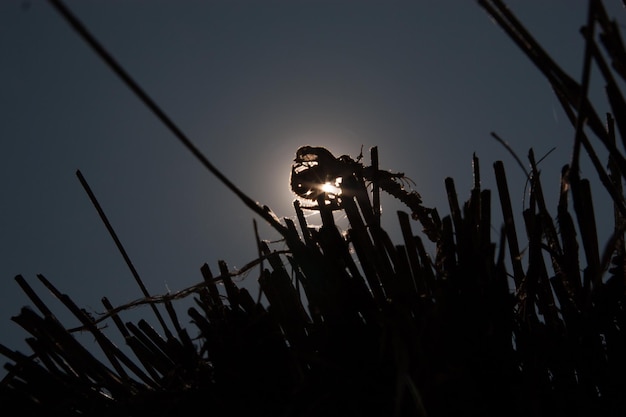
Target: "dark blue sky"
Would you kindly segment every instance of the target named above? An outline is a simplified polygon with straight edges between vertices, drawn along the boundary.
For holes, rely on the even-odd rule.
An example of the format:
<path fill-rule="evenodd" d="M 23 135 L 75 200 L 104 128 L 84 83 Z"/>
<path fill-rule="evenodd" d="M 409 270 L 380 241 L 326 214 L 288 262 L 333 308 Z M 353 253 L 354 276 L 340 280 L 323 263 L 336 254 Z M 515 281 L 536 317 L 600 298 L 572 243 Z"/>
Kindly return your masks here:
<path fill-rule="evenodd" d="M 492 163 L 504 160 L 516 211 L 521 216 L 525 177 L 508 152 L 488 135 L 495 130 L 524 158 L 531 146 L 539 158 L 555 146 L 556 150 L 541 164 L 544 187 L 554 210 L 561 166 L 568 162 L 574 133 L 547 82 L 475 1 L 255 1 L 73 1 L 66 3 L 102 43 L 204 153 L 212 163 L 252 198 L 271 207 L 280 218 L 294 216 L 288 182 L 291 162 L 299 145 L 325 146 L 338 155 L 364 153 L 368 161 L 370 147 L 379 146 L 381 168 L 404 172 L 414 180 L 426 206 L 436 206 L 442 216 L 448 214 L 444 178 L 454 177 L 461 202 L 469 196 L 472 153 L 480 157 L 483 187 L 494 190 L 493 211 L 498 211 Z M 12 278 L 20 273 L 45 296 L 35 277 L 40 272 L 87 310 L 100 313 L 102 295 L 119 305 L 142 295 L 74 173 L 79 168 L 93 189 L 150 292 L 177 291 L 202 280 L 198 269 L 206 261 L 215 272 L 221 258 L 234 270 L 256 257 L 252 219 L 261 221 L 199 163 L 98 58 L 45 1 L 4 1 L 0 3 L 0 188 L 0 343 L 22 350 L 25 333 L 9 319 L 24 305 L 31 304 Z M 579 31 L 586 19 L 586 0 L 521 1 L 507 3 L 562 67 L 577 80 L 581 76 L 583 44 Z M 397 242 L 395 202 L 384 199 L 385 226 Z M 621 22 L 626 21 L 620 0 L 604 1 L 609 13 Z M 596 186 L 598 219 L 610 218 L 611 206 L 602 202 L 602 190 Z M 278 237 L 265 224 L 260 224 L 262 239 Z M 256 270 L 241 282 L 255 291 Z M 67 318 L 61 306 L 44 296 L 61 318 Z M 602 97 L 602 86 L 594 82 L 592 98 Z M 587 164 L 583 164 L 583 176 L 596 177 Z M 500 227 L 500 219 L 494 218 L 494 234 Z M 598 100 L 601 116 L 608 109 Z"/>

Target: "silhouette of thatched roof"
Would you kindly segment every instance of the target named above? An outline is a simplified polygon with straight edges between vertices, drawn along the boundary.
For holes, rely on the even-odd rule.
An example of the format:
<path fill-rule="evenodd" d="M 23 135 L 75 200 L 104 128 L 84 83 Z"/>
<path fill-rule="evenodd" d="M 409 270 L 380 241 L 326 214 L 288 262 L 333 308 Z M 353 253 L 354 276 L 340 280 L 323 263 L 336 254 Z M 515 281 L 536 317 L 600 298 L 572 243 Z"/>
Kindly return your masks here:
<path fill-rule="evenodd" d="M 580 83 L 561 70 L 501 1 L 480 0 L 482 6 L 548 79 L 575 129 L 573 160 L 564 166 L 556 213 L 546 207 L 536 159 L 530 149 L 529 203 L 519 219 L 513 214 L 503 162 L 493 164 L 498 196 L 480 187 L 481 170 L 478 156 L 473 159 L 474 184 L 468 200 L 460 204 L 452 177 L 445 180 L 450 214 L 442 218 L 403 183 L 400 175 L 378 168 L 377 148 L 373 148 L 368 163 L 315 148 L 300 150 L 294 166 L 293 189 L 310 200 L 306 209 L 297 200 L 294 204 L 297 221 L 276 219 L 268 208 L 259 206 L 227 182 L 249 207 L 282 233 L 287 250 L 277 251 L 259 237 L 259 257 L 239 272 L 258 273 L 258 284 L 268 303 L 260 303 L 236 284 L 226 262 L 219 261 L 217 275 L 206 263 L 199 272 L 199 284 L 177 293 L 146 297 L 118 307 L 103 299 L 107 314 L 95 318 L 41 275 L 37 277 L 83 325 L 78 329 L 66 328 L 21 275 L 15 279 L 33 303 L 11 319 L 28 332 L 29 354 L 0 345 L 8 375 L 0 382 L 0 410 L 6 415 L 166 416 L 199 413 L 218 415 L 328 416 L 337 415 L 424 416 L 614 416 L 626 414 L 626 283 L 624 237 L 626 208 L 622 188 L 626 160 L 615 138 L 626 144 L 626 107 L 617 79 L 626 77 L 626 54 L 617 25 L 607 17 L 601 1 L 591 0 L 585 32 L 585 73 Z M 578 174 L 579 158 L 587 154 L 615 208 L 614 233 L 603 246 L 598 241 L 589 181 Z M 394 243 L 380 225 L 379 194 L 383 191 L 397 197 L 409 210 L 396 212 L 403 239 Z M 612 111 L 603 122 L 587 97 L 590 65 L 600 68 Z M 147 320 L 123 321 L 127 308 L 149 306 L 160 327 L 155 329 Z M 75 331 L 90 332 L 107 360 L 98 359 L 72 336 Z M 491 241 L 493 199 L 505 220 L 497 242 Z M 334 197 L 322 192 L 306 193 L 331 178 L 342 178 Z M 105 323 L 121 333 L 128 348 L 118 348 L 100 329 Z M 189 324 L 177 316 L 176 301 L 191 296 L 196 304 L 187 310 Z M 323 223 L 319 228 L 308 225 L 303 210 L 318 209 Z M 343 210 L 350 226 L 342 235 L 335 224 L 333 210 Z M 600 161 L 594 150 L 597 140 L 609 153 L 609 161 Z M 525 229 L 524 245 L 517 232 L 516 223 Z M 95 206 L 100 206 L 82 178 Z M 433 244 L 435 254 L 429 255 L 426 244 Z"/>

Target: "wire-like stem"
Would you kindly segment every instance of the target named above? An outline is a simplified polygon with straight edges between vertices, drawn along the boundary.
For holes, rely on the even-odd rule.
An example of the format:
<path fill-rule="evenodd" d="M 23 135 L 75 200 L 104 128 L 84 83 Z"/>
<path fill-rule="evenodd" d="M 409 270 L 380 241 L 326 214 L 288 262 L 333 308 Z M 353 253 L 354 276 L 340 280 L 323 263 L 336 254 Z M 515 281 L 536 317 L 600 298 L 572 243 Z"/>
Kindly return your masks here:
<path fill-rule="evenodd" d="M 80 170 L 76 170 L 76 174 L 80 182 L 98 213 L 100 217 L 116 245 L 123 258 L 131 272 L 143 295 L 147 298 L 151 297 L 140 276 L 121 242 L 93 192 Z M 153 311 L 159 322 L 163 328 L 165 333 L 169 335 L 169 331 L 160 313 L 154 304 L 150 304 Z"/>
<path fill-rule="evenodd" d="M 256 202 L 244 193 L 210 162 L 207 158 L 193 143 L 174 122 L 123 68 L 86 28 L 78 18 L 59 0 L 49 0 L 54 7 L 97 55 L 101 57 L 112 70 L 176 137 L 199 161 L 229 189 L 243 201 L 247 206 L 273 226 L 280 234 L 286 237 L 287 230 L 266 206 L 262 207 Z"/>

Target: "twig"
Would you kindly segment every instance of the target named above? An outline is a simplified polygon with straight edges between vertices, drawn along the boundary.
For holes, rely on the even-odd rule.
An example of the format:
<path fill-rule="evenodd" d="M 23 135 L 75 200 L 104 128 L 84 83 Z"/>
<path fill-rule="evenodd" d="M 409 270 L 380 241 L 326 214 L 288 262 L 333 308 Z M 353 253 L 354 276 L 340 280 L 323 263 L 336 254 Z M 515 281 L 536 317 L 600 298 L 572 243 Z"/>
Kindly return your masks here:
<path fill-rule="evenodd" d="M 288 231 L 273 214 L 267 206 L 261 206 L 244 193 L 211 163 L 207 158 L 193 143 L 172 120 L 156 103 L 121 66 L 113 57 L 95 38 L 69 9 L 59 0 L 49 0 L 54 7 L 72 27 L 105 62 L 113 71 L 156 116 L 199 161 L 229 189 L 242 200 L 244 204 L 269 223 L 284 237 L 288 238 Z"/>
<path fill-rule="evenodd" d="M 149 296 L 139 299 L 130 302 L 114 308 L 108 309 L 107 313 L 103 313 L 99 318 L 92 320 L 95 325 L 118 313 L 141 305 L 150 304 L 164 303 L 168 301 L 184 298 L 214 283 L 223 281 L 224 279 L 239 276 L 245 274 L 251 269 L 255 267 L 265 260 L 273 256 L 291 253 L 289 250 L 280 250 L 260 257 L 248 263 L 236 271 L 214 277 L 208 282 L 206 280 L 185 288 L 174 293 L 169 293 L 161 295 Z M 70 332 L 84 331 L 86 328 L 83 326 L 67 330 Z"/>
<path fill-rule="evenodd" d="M 99 203 L 96 197 L 80 170 L 76 170 L 76 174 L 81 184 L 86 192 L 115 243 L 118 249 L 131 272 L 143 295 L 148 298 L 150 295 L 120 240 Z M 163 318 L 155 305 L 151 305 L 152 310 L 163 328 L 165 333 L 169 335 L 170 333 Z"/>

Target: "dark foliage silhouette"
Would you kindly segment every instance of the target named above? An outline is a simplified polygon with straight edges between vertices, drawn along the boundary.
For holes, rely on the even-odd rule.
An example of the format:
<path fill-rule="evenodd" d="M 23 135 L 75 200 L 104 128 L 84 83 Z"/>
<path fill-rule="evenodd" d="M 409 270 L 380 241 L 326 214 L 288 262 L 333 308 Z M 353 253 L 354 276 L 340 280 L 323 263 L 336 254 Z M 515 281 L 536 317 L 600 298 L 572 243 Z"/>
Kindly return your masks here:
<path fill-rule="evenodd" d="M 292 190 L 306 202 L 294 201 L 297 221 L 276 218 L 268 208 L 259 206 L 220 174 L 149 98 L 93 40 L 89 43 L 204 165 L 285 238 L 283 251 L 258 238 L 260 257 L 238 271 L 250 273 L 259 266 L 258 283 L 267 301 L 261 304 L 235 282 L 226 262 L 220 261 L 215 275 L 207 263 L 200 268 L 201 283 L 176 293 L 156 296 L 145 293 L 142 299 L 116 307 L 103 298 L 106 314 L 94 318 L 40 274 L 38 278 L 83 325 L 78 329 L 67 329 L 21 275 L 15 278 L 35 308 L 25 307 L 12 320 L 28 332 L 29 355 L 0 345 L 8 374 L 0 383 L 0 405 L 4 415 L 107 416 L 230 415 L 315 416 L 626 416 L 626 283 L 624 236 L 626 208 L 622 188 L 626 160 L 615 139 L 626 145 L 626 105 L 617 81 L 626 77 L 626 52 L 616 23 L 608 18 L 600 0 L 589 1 L 589 19 L 582 31 L 586 43 L 581 83 L 565 73 L 539 45 L 501 0 L 479 0 L 480 4 L 547 78 L 573 125 L 573 159 L 563 167 L 560 193 L 555 215 L 546 205 L 533 149 L 527 154 L 530 165 L 528 205 L 518 220 L 513 213 L 503 162 L 493 163 L 498 206 L 505 221 L 496 242 L 492 242 L 492 191 L 481 188 L 480 158 L 473 156 L 473 184 L 468 201 L 459 203 L 453 178 L 444 179 L 450 214 L 440 218 L 438 210 L 426 207 L 402 174 L 378 168 L 378 148 L 372 148 L 367 165 L 362 155 L 335 157 L 330 150 L 309 146 L 297 149 L 292 172 Z M 579 176 L 578 165 L 582 155 L 590 157 L 602 185 L 614 204 L 614 233 L 603 246 L 598 240 L 589 180 Z M 380 223 L 380 190 L 397 197 L 409 210 L 396 212 L 403 239 L 394 244 Z M 612 111 L 603 123 L 587 96 L 592 65 L 600 70 Z M 148 304 L 162 329 L 154 329 L 146 319 L 123 322 L 126 309 Z M 72 336 L 74 331 L 90 331 L 108 361 L 98 360 Z M 189 326 L 181 324 L 174 303 L 184 297 L 192 297 L 196 304 L 187 310 Z M 100 328 L 105 323 L 118 330 L 128 347 L 116 347 Z M 305 210 L 318 210 L 323 224 L 314 228 L 306 222 Z M 344 214 L 350 227 L 342 234 L 334 223 L 337 210 Z M 609 155 L 608 170 L 593 149 L 596 139 Z M 525 230 L 525 242 L 521 246 L 515 223 Z M 89 35 L 76 20 L 72 24 L 89 41 Z"/>

